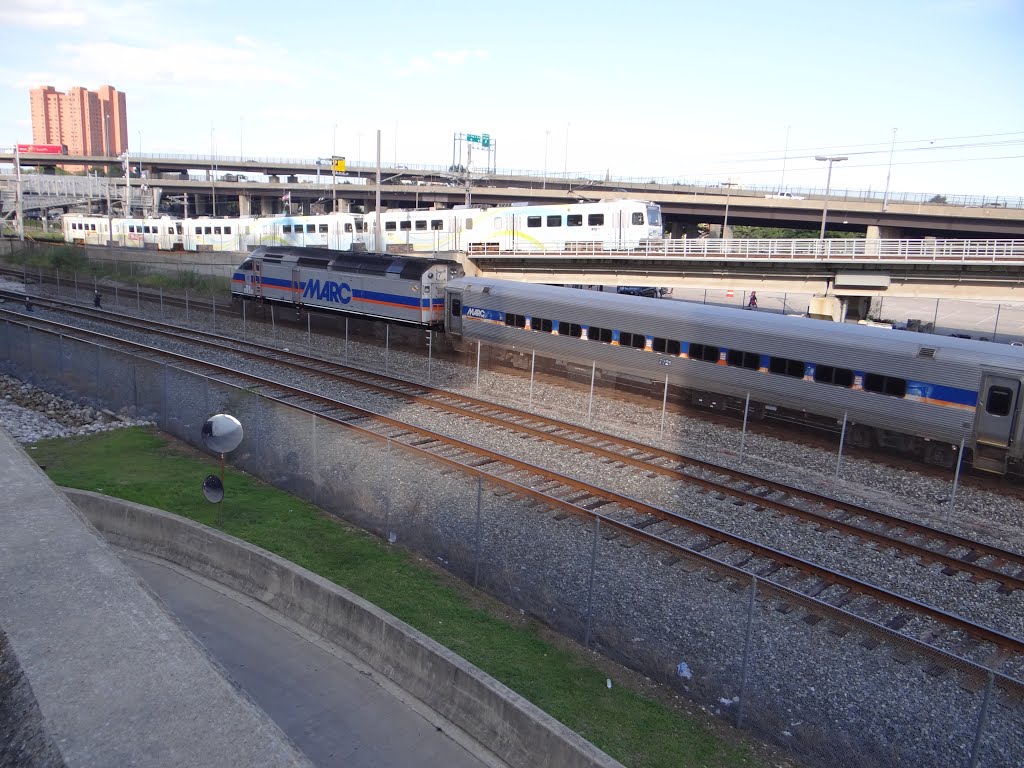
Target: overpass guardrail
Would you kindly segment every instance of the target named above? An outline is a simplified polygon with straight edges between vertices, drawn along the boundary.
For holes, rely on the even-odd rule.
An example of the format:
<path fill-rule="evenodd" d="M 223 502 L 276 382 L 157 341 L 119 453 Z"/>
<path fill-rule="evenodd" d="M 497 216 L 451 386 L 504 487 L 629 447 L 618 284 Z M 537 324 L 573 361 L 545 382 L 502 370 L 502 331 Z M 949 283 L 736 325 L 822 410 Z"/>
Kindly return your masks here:
<path fill-rule="evenodd" d="M 627 242 L 619 243 L 613 251 L 598 243 L 579 243 L 556 251 L 526 244 L 499 252 L 485 244 L 470 247 L 468 255 L 501 258 L 560 254 L 570 258 L 584 255 L 595 258 L 619 259 L 628 258 L 690 258 L 753 261 L 821 261 L 927 263 L 1024 264 L 1024 240 L 1002 239 L 849 239 L 692 239 L 684 238 Z"/>

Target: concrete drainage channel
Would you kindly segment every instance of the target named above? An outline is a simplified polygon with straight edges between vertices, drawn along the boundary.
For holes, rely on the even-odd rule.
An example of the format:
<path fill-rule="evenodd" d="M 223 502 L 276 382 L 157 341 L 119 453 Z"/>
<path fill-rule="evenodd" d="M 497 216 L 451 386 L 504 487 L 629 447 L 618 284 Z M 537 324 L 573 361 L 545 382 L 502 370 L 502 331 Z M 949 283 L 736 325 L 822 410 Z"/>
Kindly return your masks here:
<path fill-rule="evenodd" d="M 163 559 L 217 582 L 263 604 L 350 653 L 462 729 L 510 766 L 609 767 L 621 766 L 590 743 L 500 683 L 418 631 L 344 589 L 273 554 L 202 525 L 156 509 L 85 491 L 62 490 L 108 541 L 117 546 Z"/>

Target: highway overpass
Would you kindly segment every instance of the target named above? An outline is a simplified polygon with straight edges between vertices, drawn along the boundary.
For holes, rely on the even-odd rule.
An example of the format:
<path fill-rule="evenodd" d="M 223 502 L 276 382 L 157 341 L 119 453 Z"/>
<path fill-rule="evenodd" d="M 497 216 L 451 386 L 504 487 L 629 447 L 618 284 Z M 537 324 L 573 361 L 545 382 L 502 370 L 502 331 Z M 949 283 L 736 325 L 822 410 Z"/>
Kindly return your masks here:
<path fill-rule="evenodd" d="M 881 193 L 832 189 L 826 200 L 823 190 L 802 190 L 803 194 L 784 199 L 774 197 L 765 189 L 733 188 L 611 179 L 567 178 L 565 174 L 540 175 L 531 172 L 467 173 L 460 168 L 400 165 L 380 168 L 382 207 L 446 207 L 467 202 L 493 206 L 514 201 L 551 202 L 629 198 L 652 200 L 662 206 L 667 232 L 672 237 L 694 236 L 703 225 L 718 228 L 728 219 L 728 224 L 818 230 L 827 201 L 828 232 L 855 232 L 882 238 L 1024 238 L 1024 198 L 953 198 L 895 193 L 883 201 Z M 228 215 L 271 215 L 283 211 L 287 195 L 294 211 L 342 209 L 371 210 L 375 207 L 377 169 L 367 164 L 350 164 L 342 175 L 313 160 L 195 156 L 144 155 L 130 158 L 132 168 L 142 168 L 143 178 L 131 178 L 129 186 L 144 186 L 152 205 L 188 195 L 190 214 L 213 215 Z M 84 156 L 36 155 L 19 157 L 26 185 L 35 177 L 56 173 L 57 166 L 122 168 L 120 158 Z M 0 176 L 6 209 L 17 181 L 11 172 Z M 123 196 L 124 177 L 111 178 L 114 201 Z M 0 152 L 0 165 L 15 163 L 12 152 Z M 146 204 L 142 196 L 133 197 L 133 206 Z"/>

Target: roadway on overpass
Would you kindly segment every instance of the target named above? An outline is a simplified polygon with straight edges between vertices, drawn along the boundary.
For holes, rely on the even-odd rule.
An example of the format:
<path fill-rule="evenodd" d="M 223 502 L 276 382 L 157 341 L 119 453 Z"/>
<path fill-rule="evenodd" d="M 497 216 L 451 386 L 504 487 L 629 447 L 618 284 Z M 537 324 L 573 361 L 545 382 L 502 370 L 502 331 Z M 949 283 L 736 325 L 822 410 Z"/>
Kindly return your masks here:
<path fill-rule="evenodd" d="M 399 689 L 385 689 L 378 674 L 294 624 L 228 589 L 164 563 L 123 551 L 121 559 L 139 575 L 233 681 L 281 728 L 298 748 L 317 765 L 365 768 L 416 766 L 462 768 L 503 765 L 453 727 Z"/>

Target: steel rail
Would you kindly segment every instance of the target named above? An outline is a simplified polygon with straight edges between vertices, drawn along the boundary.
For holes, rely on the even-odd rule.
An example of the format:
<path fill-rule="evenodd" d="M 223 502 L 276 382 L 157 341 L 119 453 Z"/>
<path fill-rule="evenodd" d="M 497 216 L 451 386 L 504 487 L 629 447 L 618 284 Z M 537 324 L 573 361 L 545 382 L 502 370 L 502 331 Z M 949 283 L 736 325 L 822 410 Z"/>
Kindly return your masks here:
<path fill-rule="evenodd" d="M 287 406 L 313 414 L 379 439 L 390 440 L 420 455 L 441 460 L 457 468 L 477 472 L 515 492 L 585 517 L 598 517 L 613 527 L 643 540 L 666 547 L 678 556 L 692 556 L 701 552 L 596 512 L 598 507 L 613 503 L 623 508 L 670 520 L 709 540 L 705 550 L 719 543 L 727 543 L 750 554 L 745 560 L 764 558 L 773 563 L 754 575 L 782 587 L 786 587 L 771 577 L 785 566 L 849 591 L 840 598 L 845 605 L 853 594 L 869 597 L 883 604 L 933 619 L 954 632 L 960 632 L 996 647 L 995 658 L 1024 654 L 1024 640 L 816 564 L 648 504 L 486 449 L 355 406 L 349 405 L 308 390 L 188 356 L 41 318 L 0 310 L 12 322 L 58 336 L 75 338 L 94 345 L 97 338 L 109 345 L 144 351 L 148 356 L 163 357 L 249 382 L 247 389 Z M 505 478 L 493 472 L 502 466 L 540 479 L 545 486 L 552 482 L 571 491 L 572 500 L 560 499 L 547 491 L 524 485 L 522 480 Z M 356 418 L 384 425 L 396 431 L 385 434 L 354 424 L 350 418 L 338 418 L 295 402 L 296 397 L 349 413 Z M 472 456 L 472 462 L 439 454 L 426 448 L 431 443 Z M 795 590 L 802 598 L 833 609 L 842 608 L 817 598 L 825 589 L 815 588 L 815 594 L 809 595 Z M 889 622 L 895 629 L 911 623 L 905 616 L 895 616 Z M 920 642 L 927 647 L 960 658 L 931 644 L 900 632 L 899 636 Z M 265 394 L 267 388 L 288 392 L 288 398 Z M 411 434 L 419 441 L 413 445 L 398 438 Z M 593 500 L 588 507 L 578 503 L 587 496 Z M 866 620 L 849 611 L 851 619 Z M 729 564 L 711 557 L 720 566 Z"/>

